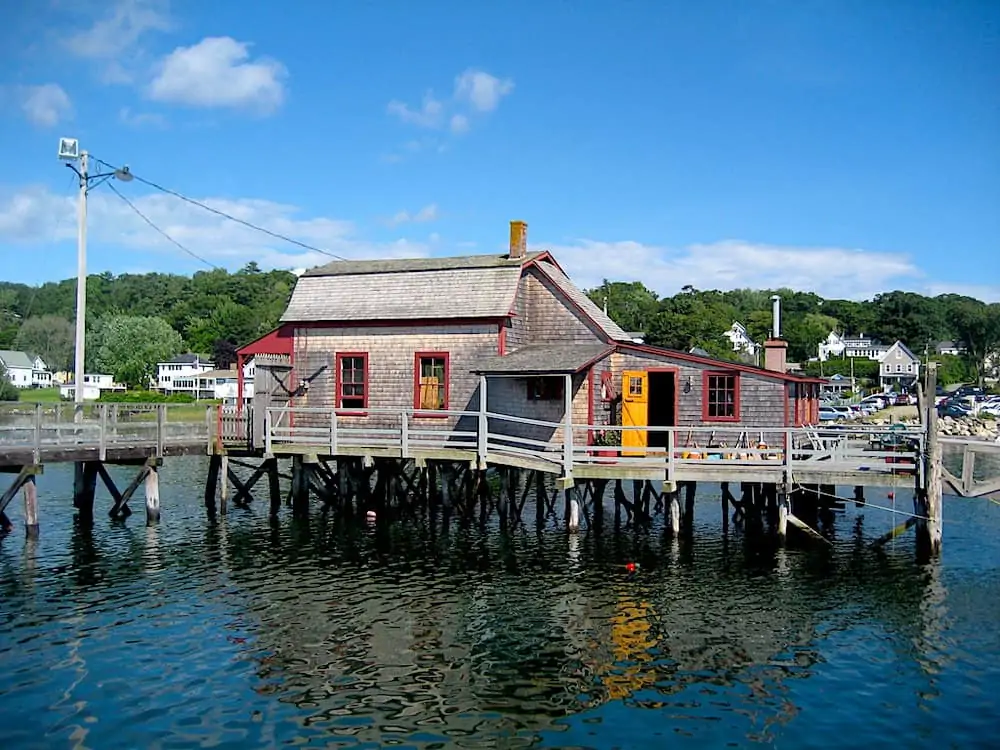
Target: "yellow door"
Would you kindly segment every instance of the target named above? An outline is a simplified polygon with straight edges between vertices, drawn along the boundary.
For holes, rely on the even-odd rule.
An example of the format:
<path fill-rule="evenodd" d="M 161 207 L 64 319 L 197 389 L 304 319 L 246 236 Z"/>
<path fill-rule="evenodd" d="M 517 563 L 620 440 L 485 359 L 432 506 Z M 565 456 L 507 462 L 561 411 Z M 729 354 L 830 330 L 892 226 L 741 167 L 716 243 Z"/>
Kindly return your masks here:
<path fill-rule="evenodd" d="M 622 375 L 622 426 L 627 427 L 643 427 L 648 426 L 648 390 L 649 380 L 647 371 L 624 371 Z M 623 450 L 621 455 L 634 456 L 643 456 L 648 445 L 648 434 L 646 430 L 623 430 L 621 442 Z"/>

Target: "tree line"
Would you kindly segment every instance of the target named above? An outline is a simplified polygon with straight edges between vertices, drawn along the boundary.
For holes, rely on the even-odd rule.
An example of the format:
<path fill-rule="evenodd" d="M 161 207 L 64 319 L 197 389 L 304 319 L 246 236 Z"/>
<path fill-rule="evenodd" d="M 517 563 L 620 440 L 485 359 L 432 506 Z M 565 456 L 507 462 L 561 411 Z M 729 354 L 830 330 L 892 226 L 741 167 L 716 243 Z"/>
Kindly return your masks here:
<path fill-rule="evenodd" d="M 1000 304 L 987 304 L 974 298 L 952 294 L 929 297 L 912 292 L 894 291 L 880 294 L 867 301 L 825 299 L 814 293 L 786 289 L 764 290 L 702 291 L 686 285 L 678 294 L 662 298 L 639 282 L 606 281 L 586 293 L 598 306 L 607 306 L 609 315 L 627 331 L 643 332 L 651 345 L 688 351 L 697 346 L 717 358 L 732 360 L 741 359 L 723 333 L 736 321 L 742 323 L 755 342 L 762 343 L 772 332 L 771 295 L 781 296 L 783 338 L 788 342 L 788 361 L 805 362 L 818 356 L 818 345 L 833 331 L 855 335 L 863 333 L 888 344 L 900 340 L 917 355 L 935 357 L 937 343 L 951 340 L 967 352 L 960 358 L 937 357 L 948 365 L 941 373 L 954 381 L 984 377 L 982 365 L 989 355 L 1000 355 Z M 838 363 L 829 362 L 826 375 L 838 372 Z M 809 370 L 819 370 L 815 363 Z"/>
<path fill-rule="evenodd" d="M 785 289 L 765 290 L 702 291 L 689 286 L 673 296 L 661 297 L 639 282 L 606 281 L 586 294 L 626 330 L 643 332 L 649 344 L 687 351 L 697 347 L 720 359 L 734 360 L 740 357 L 722 335 L 736 320 L 745 325 L 755 342 L 766 340 L 772 325 L 770 296 L 778 293 L 782 299 L 782 327 L 790 361 L 806 362 L 817 354 L 817 345 L 833 330 L 854 334 L 865 333 L 889 344 L 899 339 L 921 356 L 941 341 L 951 340 L 966 349 L 965 369 L 952 365 L 952 377 L 983 375 L 976 369 L 990 353 L 1000 351 L 1000 305 L 952 294 L 931 297 L 895 290 L 864 301 L 825 299 L 816 294 Z M 238 271 L 211 270 L 188 276 L 158 273 L 89 276 L 87 284 L 87 370 L 112 373 L 119 382 L 142 387 L 154 373 L 155 363 L 186 351 L 210 356 L 220 368 L 233 364 L 236 349 L 275 328 L 297 280 L 290 271 L 263 271 L 253 262 Z M 52 370 L 73 370 L 76 279 L 33 286 L 0 281 L 0 348 L 39 353 Z M 836 363 L 830 363 L 826 375 L 836 371 Z"/>
<path fill-rule="evenodd" d="M 112 373 L 117 380 L 131 386 L 145 386 L 154 372 L 156 363 L 188 351 L 210 356 L 220 368 L 233 364 L 236 349 L 275 328 L 289 300 L 296 277 L 288 271 L 263 271 L 253 262 L 237 271 L 211 270 L 188 276 L 158 273 L 114 275 L 107 273 L 87 277 L 87 327 L 86 370 Z M 40 355 L 52 371 L 74 370 L 76 282 L 75 278 L 36 286 L 0 282 L 0 349 L 17 349 Z"/>

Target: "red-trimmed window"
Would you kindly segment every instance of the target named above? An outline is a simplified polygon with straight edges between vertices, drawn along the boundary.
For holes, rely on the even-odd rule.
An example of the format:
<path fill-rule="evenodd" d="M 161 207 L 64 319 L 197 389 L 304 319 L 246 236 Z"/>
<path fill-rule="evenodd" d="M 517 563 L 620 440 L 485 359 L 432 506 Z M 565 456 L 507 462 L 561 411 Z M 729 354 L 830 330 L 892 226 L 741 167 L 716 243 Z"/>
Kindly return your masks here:
<path fill-rule="evenodd" d="M 369 392 L 368 363 L 368 353 L 345 352 L 336 354 L 337 380 L 337 407 L 346 409 L 367 408 Z"/>
<path fill-rule="evenodd" d="M 731 372 L 705 372 L 703 376 L 703 421 L 728 421 L 737 422 L 740 418 L 739 387 L 739 374 Z"/>
<path fill-rule="evenodd" d="M 446 411 L 449 407 L 450 355 L 446 352 L 417 352 L 415 356 L 414 375 L 414 409 L 421 411 Z"/>

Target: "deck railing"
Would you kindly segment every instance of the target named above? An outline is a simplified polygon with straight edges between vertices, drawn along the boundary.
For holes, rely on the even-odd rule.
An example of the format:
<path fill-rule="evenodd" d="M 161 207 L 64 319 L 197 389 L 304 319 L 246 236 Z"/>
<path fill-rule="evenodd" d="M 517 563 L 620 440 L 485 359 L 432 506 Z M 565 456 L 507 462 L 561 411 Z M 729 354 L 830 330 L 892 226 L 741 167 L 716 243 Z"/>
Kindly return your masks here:
<path fill-rule="evenodd" d="M 96 450 L 99 460 L 105 460 L 108 451 L 125 448 L 147 448 L 159 456 L 170 447 L 203 445 L 207 448 L 215 430 L 216 407 L 193 404 L 136 404 L 86 403 L 78 406 L 72 403 L 42 404 L 15 403 L 0 405 L 0 453 L 30 452 L 37 463 L 46 452 L 57 450 Z"/>
<path fill-rule="evenodd" d="M 606 464 L 648 470 L 663 470 L 669 478 L 680 468 L 705 465 L 732 468 L 737 476 L 741 468 L 782 470 L 790 475 L 797 469 L 815 469 L 829 472 L 866 470 L 896 473 L 913 473 L 921 470 L 925 439 L 922 428 L 901 426 L 852 426 L 785 428 L 751 428 L 736 426 L 642 427 L 579 425 L 568 422 L 552 422 L 485 411 L 445 411 L 428 418 L 426 412 L 412 410 L 287 408 L 268 408 L 265 417 L 265 449 L 269 454 L 287 448 L 331 455 L 369 450 L 390 452 L 401 457 L 413 457 L 423 451 L 454 449 L 474 454 L 483 465 L 500 456 L 551 464 L 551 469 L 570 475 L 575 467 Z M 627 438 L 628 433 L 643 433 L 645 445 L 621 445 L 641 441 Z"/>

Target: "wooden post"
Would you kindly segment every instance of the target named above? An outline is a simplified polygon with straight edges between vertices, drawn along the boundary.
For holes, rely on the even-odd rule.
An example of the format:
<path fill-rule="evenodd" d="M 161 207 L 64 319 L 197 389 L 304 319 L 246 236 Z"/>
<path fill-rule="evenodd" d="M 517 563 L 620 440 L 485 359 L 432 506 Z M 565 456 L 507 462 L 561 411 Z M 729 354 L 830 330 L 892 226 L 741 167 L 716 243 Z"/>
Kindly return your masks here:
<path fill-rule="evenodd" d="M 204 504 L 210 515 L 214 516 L 216 509 L 216 494 L 219 481 L 219 475 L 221 467 L 221 456 L 216 453 L 210 456 L 204 496 Z"/>
<path fill-rule="evenodd" d="M 41 461 L 41 432 L 43 408 L 41 403 L 36 403 L 34 413 L 34 439 L 33 462 L 38 465 Z"/>
<path fill-rule="evenodd" d="M 146 509 L 147 525 L 158 522 L 160 518 L 160 503 L 158 473 L 158 467 L 152 464 L 146 474 L 144 490 Z"/>
<path fill-rule="evenodd" d="M 683 520 L 684 531 L 689 534 L 693 532 L 693 521 L 696 491 L 697 487 L 697 482 L 689 482 L 685 484 L 685 504 Z"/>
<path fill-rule="evenodd" d="M 162 457 L 164 453 L 166 413 L 166 404 L 158 404 L 157 407 L 156 451 L 156 457 Z"/>
<path fill-rule="evenodd" d="M 25 523 L 26 536 L 29 538 L 37 538 L 39 534 L 39 526 L 37 500 L 37 489 L 35 476 L 32 474 L 25 479 L 22 489 L 24 501 Z"/>
<path fill-rule="evenodd" d="M 479 401 L 479 408 L 477 432 L 477 455 L 479 464 L 479 468 L 485 470 L 487 466 L 488 439 L 487 394 L 487 378 L 484 374 L 480 376 Z"/>
<path fill-rule="evenodd" d="M 724 536 L 729 533 L 729 499 L 730 491 L 728 482 L 723 482 L 721 485 L 722 522 Z"/>
<path fill-rule="evenodd" d="M 77 509 L 79 518 L 81 522 L 88 525 L 93 522 L 93 515 L 97 476 L 98 476 L 97 465 L 93 462 L 76 462 L 74 476 L 74 505 Z"/>
<path fill-rule="evenodd" d="M 933 395 L 936 391 L 937 363 L 929 362 L 927 366 L 925 391 L 927 404 L 926 426 L 925 485 L 915 498 L 915 515 L 919 516 L 916 527 L 917 535 L 917 549 L 919 557 L 926 558 L 936 555 L 940 552 L 942 536 L 942 450 L 937 433 L 937 411 L 933 404 Z"/>
<path fill-rule="evenodd" d="M 675 537 L 679 536 L 681 532 L 681 515 L 679 495 L 679 487 L 669 494 L 668 513 L 667 515 L 669 532 Z"/>
<path fill-rule="evenodd" d="M 276 458 L 265 459 L 268 463 L 268 474 L 270 501 L 270 515 L 275 518 L 280 511 L 281 503 L 281 497 L 279 479 L 278 463 Z M 338 479 L 342 476 L 341 462 L 338 460 Z M 341 478 L 340 485 L 341 489 L 345 484 Z M 343 500 L 343 494 L 341 494 L 341 500 Z"/>
<path fill-rule="evenodd" d="M 564 490 L 565 491 L 568 510 L 567 527 L 570 532 L 574 533 L 579 530 L 580 522 L 580 510 L 579 493 L 576 484 Z"/>
<path fill-rule="evenodd" d="M 572 375 L 566 373 L 564 383 L 564 442 L 563 473 L 565 478 L 570 479 L 573 473 L 573 435 L 572 414 L 573 400 L 572 387 Z"/>
<path fill-rule="evenodd" d="M 291 489 L 293 512 L 296 515 L 308 515 L 308 503 L 309 493 L 308 476 L 306 472 L 306 468 L 302 455 L 294 455 L 292 465 L 292 485 Z"/>
<path fill-rule="evenodd" d="M 786 542 L 788 518 L 790 509 L 789 504 L 788 487 L 785 483 L 778 487 L 777 502 L 778 517 L 777 518 L 777 534 L 779 542 L 783 545 Z"/>
<path fill-rule="evenodd" d="M 226 453 L 221 456 L 220 475 L 219 509 L 221 514 L 227 514 L 230 484 L 228 479 L 229 473 L 229 457 Z"/>

